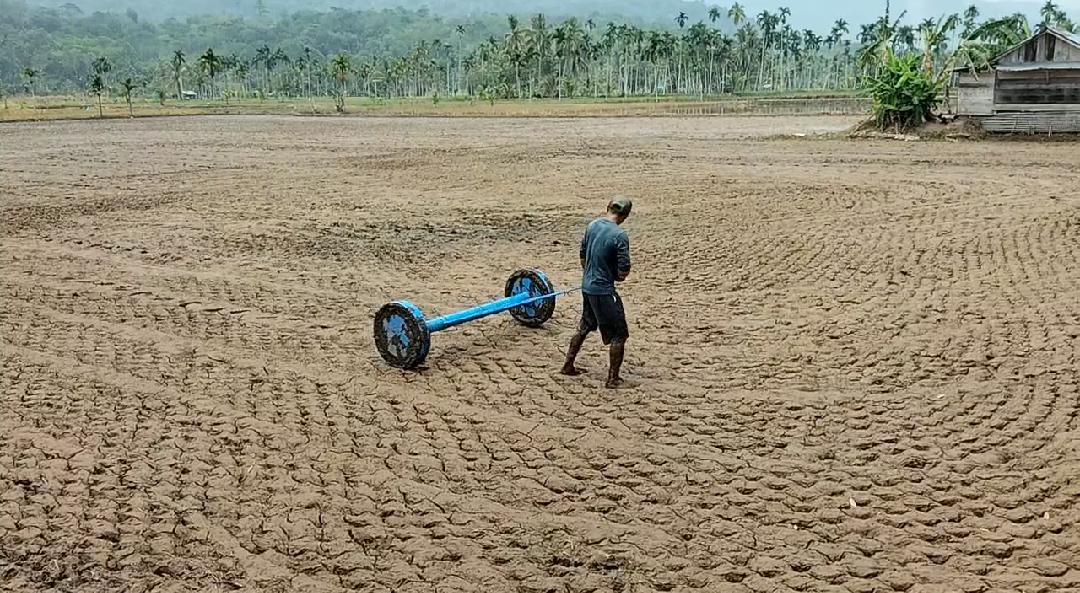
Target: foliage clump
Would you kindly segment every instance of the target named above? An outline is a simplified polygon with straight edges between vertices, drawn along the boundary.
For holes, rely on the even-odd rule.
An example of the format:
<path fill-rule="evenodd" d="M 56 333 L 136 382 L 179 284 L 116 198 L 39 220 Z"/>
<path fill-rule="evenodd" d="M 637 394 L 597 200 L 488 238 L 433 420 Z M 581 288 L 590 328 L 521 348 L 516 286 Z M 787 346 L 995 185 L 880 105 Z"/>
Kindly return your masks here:
<path fill-rule="evenodd" d="M 922 61 L 917 54 L 898 55 L 888 50 L 882 67 L 868 80 L 867 89 L 873 101 L 873 117 L 879 129 L 894 129 L 899 132 L 918 127 L 925 123 L 940 103 L 943 84 L 931 72 L 922 67 Z"/>

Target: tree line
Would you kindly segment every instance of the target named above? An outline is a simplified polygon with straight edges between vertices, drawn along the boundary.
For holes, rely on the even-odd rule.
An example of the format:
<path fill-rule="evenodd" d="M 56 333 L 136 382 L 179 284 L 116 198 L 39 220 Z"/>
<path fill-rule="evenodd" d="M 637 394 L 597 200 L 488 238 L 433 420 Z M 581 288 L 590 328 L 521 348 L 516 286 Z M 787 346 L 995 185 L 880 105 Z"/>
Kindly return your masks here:
<path fill-rule="evenodd" d="M 63 9 L 29 8 L 18 0 L 0 0 L 0 90 L 29 95 L 87 91 L 98 98 L 112 94 L 183 98 L 191 95 L 211 99 L 334 96 L 342 108 L 346 97 L 435 97 L 532 98 L 656 96 L 855 89 L 880 66 L 882 52 L 918 55 L 931 70 L 944 71 L 946 65 L 980 66 L 1002 49 L 1030 34 L 1033 26 L 1023 14 L 983 21 L 977 8 L 917 23 L 906 23 L 906 14 L 892 15 L 888 8 L 876 22 L 853 25 L 840 17 L 828 31 L 794 29 L 788 6 L 751 15 L 740 3 L 710 9 L 706 19 L 692 23 L 685 13 L 673 14 L 669 26 L 654 28 L 632 24 L 569 18 L 554 21 L 542 14 L 450 21 L 420 10 L 298 12 L 278 20 L 200 17 L 158 24 L 139 22 L 137 15 L 100 13 L 87 16 Z M 1075 31 L 1074 23 L 1060 7 L 1049 0 L 1041 9 L 1039 24 Z"/>

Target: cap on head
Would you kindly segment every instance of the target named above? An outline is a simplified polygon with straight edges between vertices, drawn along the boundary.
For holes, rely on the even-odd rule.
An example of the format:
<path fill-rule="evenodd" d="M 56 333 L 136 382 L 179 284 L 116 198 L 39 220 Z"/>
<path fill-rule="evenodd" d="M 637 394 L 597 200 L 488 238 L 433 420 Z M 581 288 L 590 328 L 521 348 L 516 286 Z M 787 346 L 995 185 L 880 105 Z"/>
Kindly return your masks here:
<path fill-rule="evenodd" d="M 632 208 L 632 203 L 630 199 L 621 196 L 617 196 L 608 204 L 608 211 L 612 213 L 626 217 L 630 215 Z"/>

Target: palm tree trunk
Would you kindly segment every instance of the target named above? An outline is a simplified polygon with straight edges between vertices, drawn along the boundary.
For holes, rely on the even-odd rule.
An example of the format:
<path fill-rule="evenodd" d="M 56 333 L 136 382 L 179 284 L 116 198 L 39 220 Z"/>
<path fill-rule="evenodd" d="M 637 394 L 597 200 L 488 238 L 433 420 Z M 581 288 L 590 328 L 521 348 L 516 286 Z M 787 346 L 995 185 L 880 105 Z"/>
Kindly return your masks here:
<path fill-rule="evenodd" d="M 560 60 L 559 66 L 558 81 L 558 99 L 561 101 L 563 94 L 563 85 L 564 69 L 563 60 Z"/>
<path fill-rule="evenodd" d="M 778 59 L 778 66 L 780 75 L 779 86 L 778 90 L 783 90 L 785 82 L 784 79 L 784 64 L 785 50 L 783 29 L 781 29 L 779 50 Z"/>
<path fill-rule="evenodd" d="M 762 52 L 761 59 L 759 63 L 758 91 L 762 89 L 764 81 L 764 70 L 768 45 L 767 41 L 763 41 L 762 48 Z"/>
<path fill-rule="evenodd" d="M 542 88 L 543 53 L 542 46 L 538 52 L 535 80 L 535 85 L 531 94 L 532 95 L 537 95 L 537 90 Z"/>

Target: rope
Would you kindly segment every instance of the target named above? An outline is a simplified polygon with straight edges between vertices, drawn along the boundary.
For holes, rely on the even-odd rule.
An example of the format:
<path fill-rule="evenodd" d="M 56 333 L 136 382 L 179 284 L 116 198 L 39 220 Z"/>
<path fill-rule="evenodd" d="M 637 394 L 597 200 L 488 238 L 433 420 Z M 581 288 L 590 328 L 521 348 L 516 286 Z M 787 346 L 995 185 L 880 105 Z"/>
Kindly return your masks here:
<path fill-rule="evenodd" d="M 538 296 L 528 300 L 517 306 L 525 306 L 548 299 L 554 298 L 580 290 L 581 286 L 565 289 L 561 291 Z"/>

